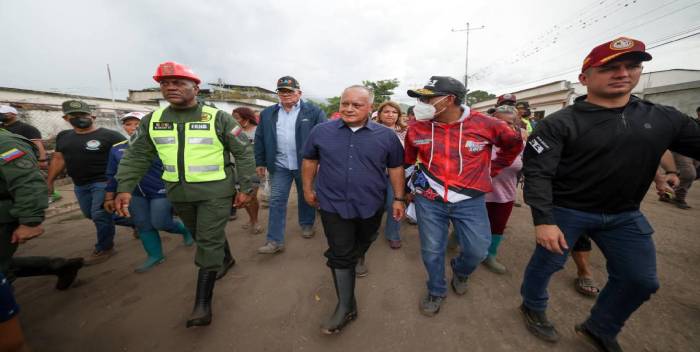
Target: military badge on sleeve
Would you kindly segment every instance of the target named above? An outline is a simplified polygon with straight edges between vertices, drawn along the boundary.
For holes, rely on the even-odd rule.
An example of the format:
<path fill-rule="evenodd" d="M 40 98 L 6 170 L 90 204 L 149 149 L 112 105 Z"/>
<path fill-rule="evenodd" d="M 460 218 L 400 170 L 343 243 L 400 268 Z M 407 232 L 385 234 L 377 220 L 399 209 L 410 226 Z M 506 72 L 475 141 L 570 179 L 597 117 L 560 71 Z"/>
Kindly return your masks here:
<path fill-rule="evenodd" d="M 528 145 L 538 154 L 542 154 L 542 153 L 550 150 L 551 148 L 548 143 L 545 142 L 542 138 L 538 136 L 534 136 L 528 141 Z"/>
<path fill-rule="evenodd" d="M 11 149 L 4 152 L 0 153 L 0 160 L 2 160 L 4 164 L 8 163 L 25 155 L 27 153 L 16 148 Z"/>

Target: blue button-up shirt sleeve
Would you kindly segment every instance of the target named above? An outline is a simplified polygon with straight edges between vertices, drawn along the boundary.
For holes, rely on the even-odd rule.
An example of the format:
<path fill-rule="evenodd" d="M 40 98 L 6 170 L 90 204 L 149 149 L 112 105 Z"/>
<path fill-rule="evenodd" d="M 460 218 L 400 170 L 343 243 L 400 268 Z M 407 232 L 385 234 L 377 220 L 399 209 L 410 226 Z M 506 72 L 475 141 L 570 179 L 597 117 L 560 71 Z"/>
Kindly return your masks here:
<path fill-rule="evenodd" d="M 393 168 L 403 166 L 404 152 L 403 146 L 402 146 L 401 142 L 398 137 L 394 133 L 395 138 L 388 138 L 391 140 L 389 148 L 387 164 L 388 168 Z"/>

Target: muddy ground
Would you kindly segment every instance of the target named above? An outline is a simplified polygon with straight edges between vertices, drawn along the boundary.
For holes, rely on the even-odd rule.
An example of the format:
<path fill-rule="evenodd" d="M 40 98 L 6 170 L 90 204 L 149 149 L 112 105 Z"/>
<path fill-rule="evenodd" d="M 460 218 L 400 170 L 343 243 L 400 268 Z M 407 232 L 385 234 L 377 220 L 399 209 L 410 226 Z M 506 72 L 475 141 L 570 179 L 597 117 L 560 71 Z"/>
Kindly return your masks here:
<path fill-rule="evenodd" d="M 380 236 L 368 253 L 369 277 L 358 279 L 357 288 L 359 318 L 337 336 L 320 335 L 318 323 L 334 309 L 335 297 L 331 277 L 322 255 L 327 245 L 318 221 L 316 237 L 304 240 L 296 223 L 296 208 L 292 198 L 288 216 L 286 252 L 276 255 L 258 255 L 254 250 L 264 243 L 264 235 L 251 235 L 240 229 L 248 219 L 244 212 L 227 226 L 227 235 L 238 263 L 225 278 L 217 283 L 214 296 L 214 321 L 210 327 L 186 329 L 184 323 L 192 307 L 195 288 L 196 270 L 193 264 L 194 249 L 184 247 L 177 235 L 162 233 L 167 261 L 146 274 L 136 274 L 132 271 L 145 257 L 140 241 L 133 239 L 129 229 L 119 228 L 116 243 L 119 253 L 108 262 L 82 269 L 77 286 L 63 292 L 53 290 L 54 279 L 28 278 L 16 281 L 16 294 L 22 309 L 21 318 L 30 346 L 36 351 L 558 351 L 591 351 L 574 335 L 573 326 L 584 319 L 594 302 L 577 294 L 572 285 L 576 272 L 572 261 L 552 279 L 549 315 L 563 337 L 558 344 L 543 343 L 528 333 L 516 308 L 520 305 L 519 291 L 523 270 L 535 244 L 528 206 L 514 209 L 499 256 L 509 270 L 506 275 L 496 275 L 480 267 L 472 276 L 469 292 L 462 298 L 450 293 L 440 313 L 431 319 L 418 313 L 418 300 L 425 290 L 425 273 L 420 257 L 417 227 L 404 224 L 402 228 L 403 248 L 393 251 Z M 700 189 L 692 189 L 689 202 L 695 208 L 685 211 L 660 202 L 650 193 L 642 207 L 655 229 L 661 290 L 628 321 L 619 339 L 626 351 L 700 351 Z M 74 212 L 48 220 L 46 234 L 22 246 L 17 255 L 83 256 L 90 252 L 94 241 L 94 229 L 90 221 Z M 598 249 L 593 249 L 592 264 L 596 280 L 602 284 L 606 279 L 604 260 Z M 267 210 L 261 210 L 262 222 L 267 223 Z"/>

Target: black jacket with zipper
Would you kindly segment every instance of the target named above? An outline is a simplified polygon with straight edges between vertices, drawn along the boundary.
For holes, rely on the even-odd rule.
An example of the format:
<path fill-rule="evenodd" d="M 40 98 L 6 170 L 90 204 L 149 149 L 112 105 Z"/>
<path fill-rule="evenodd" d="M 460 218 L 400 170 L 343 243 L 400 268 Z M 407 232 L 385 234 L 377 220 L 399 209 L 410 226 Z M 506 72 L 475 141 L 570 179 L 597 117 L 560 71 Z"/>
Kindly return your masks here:
<path fill-rule="evenodd" d="M 556 206 L 587 212 L 612 214 L 626 211 L 637 210 L 653 179 L 662 155 L 667 149 L 700 160 L 700 125 L 686 115 L 671 107 L 655 104 L 633 96 L 624 108 L 610 109 L 587 103 L 585 95 L 576 99 L 574 104 L 552 114 L 538 123 L 536 129 L 530 136 L 524 152 L 524 164 L 523 171 L 525 179 L 524 195 L 526 203 L 531 206 L 534 225 L 555 224 L 551 209 Z"/>

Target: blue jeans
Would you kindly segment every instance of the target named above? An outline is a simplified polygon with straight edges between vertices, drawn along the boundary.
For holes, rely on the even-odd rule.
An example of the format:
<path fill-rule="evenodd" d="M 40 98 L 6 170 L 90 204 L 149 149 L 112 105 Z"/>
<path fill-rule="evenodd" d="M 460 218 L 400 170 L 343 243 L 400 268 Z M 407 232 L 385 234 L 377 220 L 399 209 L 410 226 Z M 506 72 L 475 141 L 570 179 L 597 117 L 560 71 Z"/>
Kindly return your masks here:
<path fill-rule="evenodd" d="M 177 227 L 173 217 L 171 204 L 168 199 L 164 197 L 160 198 L 149 198 L 133 195 L 129 206 L 129 210 L 132 216 L 134 224 L 140 232 L 153 231 L 164 231 L 173 233 L 177 232 Z"/>
<path fill-rule="evenodd" d="M 113 239 L 115 234 L 115 224 L 123 226 L 133 227 L 131 220 L 107 213 L 103 208 L 103 204 L 105 195 L 106 182 L 96 182 L 94 183 L 79 186 L 75 184 L 74 191 L 80 208 L 84 216 L 92 220 L 96 227 L 97 241 L 95 245 L 95 250 L 100 251 L 111 249 L 114 245 Z"/>
<path fill-rule="evenodd" d="M 455 203 L 445 203 L 441 201 L 431 201 L 418 194 L 415 198 L 417 220 L 420 238 L 422 259 L 428 274 L 427 286 L 430 295 L 444 297 L 447 292 L 447 285 L 445 277 L 445 257 L 448 234 L 448 225 L 450 220 L 454 225 L 461 250 L 459 255 L 451 260 L 451 264 L 454 275 L 461 277 L 466 277 L 474 271 L 481 261 L 486 258 L 491 239 L 490 226 L 483 195 Z"/>
<path fill-rule="evenodd" d="M 655 246 L 652 237 L 653 229 L 640 211 L 632 211 L 615 214 L 590 213 L 555 206 L 553 213 L 557 225 L 565 236 L 567 244 L 570 249 L 581 235 L 588 234 L 596 243 L 607 260 L 608 282 L 600 293 L 588 319 L 585 323 L 588 328 L 598 335 L 613 338 L 618 334 L 628 317 L 656 292 L 659 286 L 656 270 Z M 568 251 L 561 255 L 549 251 L 538 244 L 525 271 L 521 292 L 524 305 L 532 310 L 541 311 L 546 310 L 548 298 L 547 287 L 552 274 L 563 268 L 568 255 Z"/>
<path fill-rule="evenodd" d="M 394 199 L 394 194 L 392 186 L 390 181 L 388 181 L 386 195 L 386 222 L 384 231 L 385 233 L 385 238 L 388 240 L 401 240 L 399 232 L 400 228 L 400 223 L 393 218 L 393 209 L 392 207 Z"/>
<path fill-rule="evenodd" d="M 298 217 L 299 225 L 303 227 L 309 226 L 313 226 L 315 219 L 316 213 L 315 209 L 306 203 L 303 196 L 303 191 L 300 170 L 293 170 L 277 167 L 269 176 L 270 187 L 269 212 L 269 219 L 267 240 L 280 245 L 284 243 L 284 233 L 286 225 L 286 221 L 287 205 L 292 182 L 295 182 L 297 191 Z"/>

